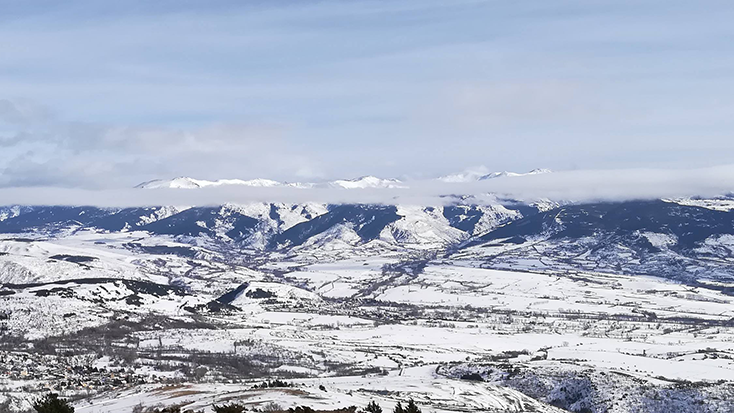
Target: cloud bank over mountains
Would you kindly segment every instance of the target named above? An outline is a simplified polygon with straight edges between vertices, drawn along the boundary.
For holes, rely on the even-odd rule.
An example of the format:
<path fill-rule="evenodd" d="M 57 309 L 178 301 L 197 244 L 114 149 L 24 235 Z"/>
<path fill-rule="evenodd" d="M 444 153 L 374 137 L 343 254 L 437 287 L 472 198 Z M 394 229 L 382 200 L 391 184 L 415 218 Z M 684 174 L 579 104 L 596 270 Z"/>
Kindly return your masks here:
<path fill-rule="evenodd" d="M 446 205 L 458 203 L 484 204 L 512 200 L 527 202 L 546 199 L 564 202 L 618 201 L 641 199 L 726 196 L 734 193 L 734 164 L 709 168 L 668 170 L 660 169 L 597 170 L 520 174 L 505 173 L 491 174 L 491 178 L 448 182 L 441 179 L 406 180 L 384 179 L 373 177 L 317 183 L 285 183 L 262 179 L 248 181 L 238 180 L 206 181 L 183 178 L 143 183 L 136 188 L 103 189 L 97 190 L 55 187 L 13 187 L 0 189 L 0 198 L 5 205 L 64 205 L 118 207 L 169 205 L 184 206 L 200 206 L 260 202 L 304 203 L 308 202 L 329 203 L 405 204 L 420 205 Z"/>

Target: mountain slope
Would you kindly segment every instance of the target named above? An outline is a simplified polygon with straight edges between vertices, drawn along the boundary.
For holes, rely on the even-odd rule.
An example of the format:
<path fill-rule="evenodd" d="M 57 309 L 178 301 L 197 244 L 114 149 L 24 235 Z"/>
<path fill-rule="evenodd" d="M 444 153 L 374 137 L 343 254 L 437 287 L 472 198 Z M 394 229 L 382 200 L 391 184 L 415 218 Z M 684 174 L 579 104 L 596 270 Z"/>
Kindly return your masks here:
<path fill-rule="evenodd" d="M 535 268 L 545 268 L 591 270 L 659 275 L 689 281 L 703 277 L 720 280 L 734 280 L 732 260 L 734 225 L 734 213 L 695 206 L 683 205 L 658 200 L 569 205 L 522 218 L 494 230 L 466 244 L 458 256 L 479 258 L 494 266 L 503 266 L 521 262 L 535 262 Z"/>
<path fill-rule="evenodd" d="M 397 213 L 397 208 L 393 206 L 363 205 L 337 205 L 329 208 L 329 212 L 306 222 L 298 224 L 275 236 L 271 243 L 272 247 L 291 247 L 303 244 L 310 238 L 320 234 L 338 225 L 346 225 L 353 230 L 364 243 L 377 238 L 386 225 L 401 218 Z"/>

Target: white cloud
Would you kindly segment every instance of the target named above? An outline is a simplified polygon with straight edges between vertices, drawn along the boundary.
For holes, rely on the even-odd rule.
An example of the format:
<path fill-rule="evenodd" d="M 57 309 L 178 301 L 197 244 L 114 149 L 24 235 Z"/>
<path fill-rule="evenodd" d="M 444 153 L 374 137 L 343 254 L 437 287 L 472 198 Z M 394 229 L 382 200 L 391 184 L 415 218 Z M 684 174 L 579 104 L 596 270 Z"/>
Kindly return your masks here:
<path fill-rule="evenodd" d="M 91 205 L 107 207 L 119 207 L 161 205 L 217 205 L 227 203 L 272 202 L 374 203 L 393 204 L 441 205 L 455 202 L 453 195 L 467 195 L 475 197 L 469 202 L 483 203 L 499 198 L 529 201 L 540 199 L 550 199 L 562 201 L 583 202 L 670 198 L 697 196 L 707 197 L 723 195 L 734 192 L 734 164 L 710 168 L 674 170 L 652 169 L 571 171 L 493 179 L 469 183 L 447 183 L 435 180 L 416 180 L 406 182 L 408 188 L 345 190 L 324 188 L 304 189 L 281 187 L 270 188 L 229 186 L 211 187 L 191 190 L 169 189 L 116 189 L 96 190 L 50 187 L 17 187 L 0 189 L 0 196 L 6 204 L 43 205 Z"/>
<path fill-rule="evenodd" d="M 6 100 L 6 116 L 0 122 L 13 127 L 10 131 L 0 135 L 0 146 L 4 149 L 0 155 L 0 186 L 21 186 L 42 185 L 97 188 L 131 186 L 142 181 L 165 176 L 189 175 L 213 179 L 224 177 L 258 177 L 265 173 L 275 177 L 299 175 L 318 176 L 318 166 L 295 146 L 288 143 L 283 137 L 285 129 L 277 125 L 232 124 L 185 128 L 137 127 L 61 121 L 57 119 L 34 120 L 27 116 L 21 116 L 12 102 Z"/>

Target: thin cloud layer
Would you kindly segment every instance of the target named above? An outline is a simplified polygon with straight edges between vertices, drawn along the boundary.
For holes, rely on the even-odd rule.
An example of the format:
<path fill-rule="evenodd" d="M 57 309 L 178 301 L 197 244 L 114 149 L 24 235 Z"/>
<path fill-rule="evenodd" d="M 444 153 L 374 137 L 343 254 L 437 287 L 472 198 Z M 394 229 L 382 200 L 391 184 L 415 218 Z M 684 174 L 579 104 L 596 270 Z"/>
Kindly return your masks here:
<path fill-rule="evenodd" d="M 257 124 L 226 124 L 184 128 L 145 126 L 120 126 L 109 124 L 62 121 L 44 113 L 42 107 L 32 108 L 43 116 L 24 110 L 16 101 L 0 100 L 0 133 L 0 157 L 0 186 L 58 186 L 97 189 L 131 186 L 144 180 L 184 172 L 190 175 L 212 177 L 230 176 L 234 171 L 246 175 L 257 175 L 265 171 L 277 176 L 299 176 L 310 178 L 319 175 L 319 171 L 296 146 L 287 144 L 283 137 L 283 127 L 277 125 Z"/>
<path fill-rule="evenodd" d="M 734 191 L 734 164 L 709 168 L 681 170 L 648 169 L 572 171 L 492 179 L 468 183 L 448 183 L 436 180 L 416 180 L 406 182 L 407 188 L 371 189 L 352 189 L 272 187 L 243 187 L 235 185 L 192 189 L 125 189 L 95 190 L 64 188 L 17 187 L 0 189 L 0 198 L 5 205 L 61 205 L 115 207 L 157 206 L 167 205 L 184 206 L 208 206 L 229 203 L 242 204 L 255 202 L 403 204 L 433 206 L 453 204 L 460 202 L 476 204 L 495 203 L 498 199 L 530 202 L 542 199 L 570 202 L 615 201 L 687 197 L 711 197 L 729 194 Z"/>

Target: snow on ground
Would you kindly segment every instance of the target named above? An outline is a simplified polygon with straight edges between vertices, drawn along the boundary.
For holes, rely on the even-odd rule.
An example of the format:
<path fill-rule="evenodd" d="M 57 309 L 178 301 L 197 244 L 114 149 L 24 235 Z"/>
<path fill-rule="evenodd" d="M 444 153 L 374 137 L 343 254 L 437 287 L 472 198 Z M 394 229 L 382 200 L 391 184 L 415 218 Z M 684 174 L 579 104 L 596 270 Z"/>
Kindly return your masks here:
<path fill-rule="evenodd" d="M 663 249 L 668 248 L 675 245 L 678 241 L 676 237 L 672 234 L 668 234 L 649 232 L 644 232 L 640 233 L 650 242 L 650 244 L 657 248 Z"/>
<path fill-rule="evenodd" d="M 631 314 L 642 308 L 649 311 L 655 311 L 659 315 L 707 315 L 724 319 L 734 317 L 734 298 L 712 290 L 698 289 L 652 277 L 590 273 L 574 275 L 550 275 L 518 271 L 508 271 L 461 267 L 447 265 L 429 267 L 410 284 L 389 288 L 376 297 L 381 300 L 430 305 L 487 307 L 497 309 L 510 309 L 520 311 L 544 311 L 548 312 L 573 311 L 614 314 L 627 313 Z"/>
<path fill-rule="evenodd" d="M 289 272 L 283 276 L 305 285 L 322 296 L 331 298 L 350 297 L 356 294 L 366 285 L 380 277 L 382 273 L 382 267 L 386 264 L 396 263 L 396 260 L 376 257 L 372 258 L 359 259 L 309 265 L 299 268 L 299 271 Z"/>
<path fill-rule="evenodd" d="M 277 401 L 286 407 L 302 403 L 316 407 L 363 406 L 373 398 L 387 407 L 409 396 L 437 411 L 532 411 L 556 411 L 506 387 L 450 379 L 434 374 L 437 366 L 469 362 L 484 365 L 498 363 L 540 371 L 570 369 L 627 375 L 647 384 L 679 380 L 702 382 L 734 382 L 734 297 L 717 290 L 690 286 L 643 275 L 619 275 L 596 271 L 552 271 L 545 269 L 542 255 L 522 259 L 519 271 L 480 268 L 470 257 L 426 261 L 419 251 L 398 250 L 379 240 L 355 247 L 350 245 L 351 228 L 339 227 L 313 239 L 323 250 L 304 250 L 258 257 L 220 254 L 203 246 L 196 247 L 165 237 L 151 237 L 138 233 L 108 234 L 85 231 L 58 239 L 26 240 L 8 237 L 0 241 L 0 283 L 41 285 L 9 286 L 0 291 L 0 310 L 12 315 L 1 323 L 12 333 L 34 339 L 70 333 L 109 322 L 113 316 L 155 314 L 176 319 L 211 322 L 207 327 L 180 325 L 129 332 L 127 337 L 142 354 L 215 354 L 264 360 L 273 375 L 298 373 L 312 378 L 295 380 L 300 386 L 287 390 L 250 390 L 251 385 L 200 383 L 164 388 L 146 385 L 76 403 L 78 412 L 126 411 L 141 402 L 147 405 L 191 401 L 194 407 L 205 407 L 230 395 L 254 404 Z M 241 285 L 228 311 L 194 314 L 185 308 L 201 308 Z M 642 234 L 655 245 L 664 246 L 674 242 L 663 234 Z M 721 237 L 705 245 L 714 249 L 732 244 L 731 240 Z M 152 359 L 148 359 L 136 371 L 154 376 Z M 189 256 L 169 254 L 167 248 L 194 248 Z M 506 244 L 484 248 L 508 251 L 518 247 Z M 156 283 L 150 292 L 131 281 Z M 75 263 L 67 257 L 89 257 Z M 429 226 L 423 234 L 436 235 Z"/>
<path fill-rule="evenodd" d="M 720 211 L 729 211 L 734 210 L 734 200 L 730 199 L 703 199 L 681 198 L 671 200 L 665 200 L 665 201 L 687 206 L 693 206 L 705 208 Z"/>
<path fill-rule="evenodd" d="M 210 412 L 213 404 L 236 401 L 251 407 L 262 408 L 273 402 L 284 408 L 306 405 L 316 409 L 332 410 L 341 407 L 355 406 L 364 407 L 371 401 L 379 403 L 385 411 L 391 411 L 397 402 L 413 398 L 421 408 L 434 412 L 463 412 L 468 411 L 561 413 L 561 410 L 536 401 L 515 390 L 490 384 L 447 379 L 434 374 L 435 366 L 426 366 L 392 373 L 386 376 L 358 376 L 293 380 L 295 386 L 286 388 L 253 389 L 251 385 L 195 384 L 163 387 L 149 386 L 133 391 L 126 391 L 76 403 L 76 412 L 81 413 L 107 413 L 132 410 L 137 404 L 145 406 L 183 404 L 188 408 Z"/>
<path fill-rule="evenodd" d="M 423 249 L 434 249 L 441 246 L 456 243 L 465 239 L 468 235 L 459 229 L 451 227 L 443 214 L 443 208 L 437 207 L 430 207 L 398 205 L 397 213 L 401 218 L 385 227 L 380 234 L 380 238 L 388 242 L 398 242 L 402 244 L 412 244 Z"/>

